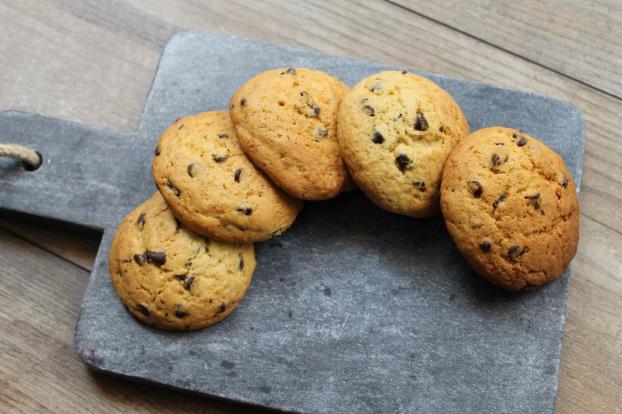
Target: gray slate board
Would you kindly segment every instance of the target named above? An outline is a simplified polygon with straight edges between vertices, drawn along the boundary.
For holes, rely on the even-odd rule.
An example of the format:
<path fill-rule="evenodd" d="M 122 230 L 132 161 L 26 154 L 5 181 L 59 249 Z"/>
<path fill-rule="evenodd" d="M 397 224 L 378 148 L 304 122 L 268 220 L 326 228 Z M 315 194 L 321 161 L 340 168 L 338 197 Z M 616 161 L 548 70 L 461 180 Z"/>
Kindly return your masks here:
<path fill-rule="evenodd" d="M 257 72 L 274 67 L 306 66 L 326 70 L 350 84 L 387 66 L 206 33 L 177 34 L 165 48 L 137 134 L 124 134 L 18 112 L 0 113 L 0 142 L 19 142 L 41 150 L 45 164 L 31 174 L 12 161 L 0 160 L 0 207 L 104 230 L 104 236 L 84 298 L 75 336 L 76 351 L 83 361 L 95 369 L 255 405 L 302 412 L 341 413 L 417 412 L 422 413 L 542 413 L 554 410 L 569 271 L 559 280 L 532 293 L 514 294 L 503 292 L 478 278 L 458 254 L 439 217 L 419 221 L 382 212 L 359 193 L 347 194 L 327 202 L 308 203 L 293 227 L 281 237 L 257 246 L 258 267 L 249 293 L 231 317 L 211 328 L 189 333 L 170 333 L 151 329 L 129 316 L 119 301 L 110 282 L 106 259 L 111 238 L 123 215 L 154 193 L 149 163 L 159 134 L 169 123 L 182 115 L 227 107 L 230 96 L 239 85 Z M 541 96 L 425 73 L 451 93 L 463 108 L 473 129 L 499 124 L 521 129 L 540 138 L 563 156 L 576 181 L 580 182 L 585 126 L 580 112 L 570 104 Z"/>

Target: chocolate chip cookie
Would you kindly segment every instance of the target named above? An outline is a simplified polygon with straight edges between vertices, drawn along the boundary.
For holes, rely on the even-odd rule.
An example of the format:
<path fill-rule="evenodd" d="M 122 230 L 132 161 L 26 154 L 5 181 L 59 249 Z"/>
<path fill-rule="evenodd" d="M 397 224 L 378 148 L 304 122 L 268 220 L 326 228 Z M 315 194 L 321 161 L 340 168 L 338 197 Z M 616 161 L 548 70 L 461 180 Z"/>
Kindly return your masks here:
<path fill-rule="evenodd" d="M 235 308 L 244 295 L 251 281 L 255 266 L 254 248 L 252 244 L 231 244 L 209 240 L 187 230 L 177 222 L 160 193 L 156 193 L 148 200 L 129 214 L 123 221 L 112 242 L 109 254 L 109 266 L 112 282 L 122 302 L 133 315 L 145 323 L 159 328 L 175 330 L 193 330 L 211 325 L 227 317 Z"/>
<path fill-rule="evenodd" d="M 293 197 L 309 200 L 320 200 L 332 198 L 342 191 L 347 178 L 347 170 L 340 156 L 336 135 L 336 112 L 342 97 L 348 89 L 346 85 L 326 73 L 306 68 L 281 68 L 260 73 L 241 86 L 231 99 L 231 115 L 240 144 L 247 156 L 281 188 Z"/>
<path fill-rule="evenodd" d="M 509 290 L 517 290 L 542 285 L 559 277 L 576 253 L 579 236 L 579 204 L 573 179 L 560 156 L 537 139 L 521 131 L 500 127 L 480 129 L 462 140 L 450 154 L 444 170 L 441 191 L 441 206 L 446 225 L 460 252 L 478 273 L 496 285 Z"/>
<path fill-rule="evenodd" d="M 349 91 L 342 101 L 338 114 L 338 140 L 343 158 L 347 165 L 354 180 L 370 199 L 380 207 L 394 213 L 417 217 L 426 217 L 439 212 L 439 189 L 443 166 L 450 151 L 457 142 L 468 133 L 468 123 L 461 109 L 449 94 L 430 80 L 405 71 L 384 71 L 362 80 Z"/>
<path fill-rule="evenodd" d="M 166 129 L 160 138 L 153 160 L 153 173 L 156 184 L 173 213 L 189 229 L 215 240 L 244 243 L 262 241 L 281 233 L 293 223 L 303 203 L 288 196 L 255 167 L 241 150 L 227 111 L 214 111 L 183 117 Z"/>

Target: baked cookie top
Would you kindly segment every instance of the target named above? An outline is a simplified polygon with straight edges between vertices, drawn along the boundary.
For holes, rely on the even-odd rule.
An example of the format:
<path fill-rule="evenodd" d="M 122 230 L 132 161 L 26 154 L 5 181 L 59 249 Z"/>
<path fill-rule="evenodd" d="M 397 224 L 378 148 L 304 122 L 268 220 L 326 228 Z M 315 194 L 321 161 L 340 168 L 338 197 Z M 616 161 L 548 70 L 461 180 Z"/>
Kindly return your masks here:
<path fill-rule="evenodd" d="M 450 151 L 457 142 L 468 133 L 468 123 L 460 108 L 450 95 L 430 80 L 405 71 L 384 71 L 362 80 L 349 91 L 342 101 L 338 115 L 338 138 L 342 155 L 354 180 L 372 201 L 382 208 L 395 213 L 417 217 L 427 217 L 439 211 L 439 189 L 443 166 Z"/>
<path fill-rule="evenodd" d="M 190 330 L 205 327 L 220 321 L 232 312 L 243 297 L 251 281 L 255 266 L 254 248 L 252 244 L 231 244 L 209 240 L 187 230 L 179 225 L 160 194 L 156 193 L 151 198 L 131 212 L 123 221 L 112 242 L 109 254 L 109 267 L 112 281 L 121 300 L 133 315 L 147 324 L 160 328 L 176 330 Z"/>
<path fill-rule="evenodd" d="M 579 205 L 574 182 L 561 157 L 551 149 L 535 138 L 517 130 L 500 127 L 492 127 L 479 130 L 465 138 L 454 148 L 446 163 L 441 191 L 441 208 L 447 227 L 459 250 L 478 273 L 500 287 L 515 290 L 541 285 L 559 277 L 575 255 L 579 234 Z"/>
<path fill-rule="evenodd" d="M 281 68 L 260 73 L 241 86 L 231 99 L 231 115 L 241 147 L 258 168 L 262 169 L 277 185 L 293 197 L 310 200 L 320 200 L 334 197 L 342 190 L 347 176 L 347 170 L 340 156 L 336 136 L 336 112 L 342 97 L 348 89 L 346 85 L 324 72 L 303 68 Z"/>
<path fill-rule="evenodd" d="M 302 206 L 302 202 L 289 197 L 256 168 L 241 150 L 227 111 L 215 111 L 202 113 L 181 118 L 164 131 L 157 146 L 152 165 L 156 185 L 177 218 L 189 229 L 213 239 L 229 242 L 259 242 L 281 233 L 293 223 Z"/>

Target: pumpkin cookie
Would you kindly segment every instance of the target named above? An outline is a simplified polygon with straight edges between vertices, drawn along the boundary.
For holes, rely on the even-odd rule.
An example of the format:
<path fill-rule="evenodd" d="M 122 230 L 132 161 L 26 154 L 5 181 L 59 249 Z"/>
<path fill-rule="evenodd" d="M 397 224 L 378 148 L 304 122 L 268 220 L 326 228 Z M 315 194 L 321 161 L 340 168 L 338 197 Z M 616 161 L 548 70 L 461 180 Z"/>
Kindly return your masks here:
<path fill-rule="evenodd" d="M 156 184 L 174 214 L 188 229 L 216 240 L 245 243 L 262 241 L 281 233 L 293 223 L 302 206 L 302 202 L 289 197 L 256 168 L 244 154 L 239 145 L 227 111 L 214 111 L 183 117 L 170 126 L 161 136 L 153 160 L 153 173 Z"/>
<path fill-rule="evenodd" d="M 579 234 L 579 204 L 573 179 L 560 156 L 537 139 L 517 130 L 500 127 L 491 127 L 474 132 L 457 145 L 448 158 L 443 175 L 441 194 L 441 208 L 447 227 L 461 253 L 477 272 L 494 284 L 509 290 L 515 290 L 542 285 L 559 277 L 576 253 Z"/>
<path fill-rule="evenodd" d="M 428 79 L 403 71 L 385 71 L 362 80 L 347 93 L 341 104 L 338 115 L 338 138 L 343 158 L 347 164 L 353 179 L 371 200 L 383 209 L 399 214 L 417 217 L 426 217 L 438 212 L 439 189 L 443 166 L 450 151 L 457 142 L 468 133 L 468 124 L 462 111 L 449 94 Z"/>
<path fill-rule="evenodd" d="M 323 72 L 304 68 L 283 68 L 260 73 L 245 83 L 231 98 L 231 116 L 240 145 L 249 158 L 281 188 L 293 197 L 309 200 L 321 200 L 335 197 L 345 186 L 347 170 L 340 156 L 336 135 L 336 112 L 342 97 L 348 89 L 343 83 Z"/>
<path fill-rule="evenodd" d="M 251 281 L 255 265 L 254 249 L 252 244 L 230 244 L 208 240 L 180 226 L 160 194 L 156 193 L 148 200 L 129 214 L 122 223 L 113 240 L 109 254 L 109 267 L 112 281 L 121 300 L 130 312 L 141 321 L 159 328 L 175 330 L 190 330 L 209 326 L 223 319 L 231 313 L 243 297 Z"/>

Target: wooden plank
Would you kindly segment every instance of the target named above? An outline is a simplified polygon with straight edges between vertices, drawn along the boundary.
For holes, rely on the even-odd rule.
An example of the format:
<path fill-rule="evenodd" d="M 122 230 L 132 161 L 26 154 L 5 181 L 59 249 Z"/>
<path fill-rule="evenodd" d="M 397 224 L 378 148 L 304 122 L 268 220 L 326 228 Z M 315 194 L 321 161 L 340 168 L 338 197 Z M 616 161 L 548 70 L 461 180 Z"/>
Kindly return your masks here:
<path fill-rule="evenodd" d="M 498 1 L 482 0 L 445 0 L 432 2 L 423 0 L 388 0 L 392 3 L 399 4 L 406 9 L 490 43 L 501 49 L 526 58 L 541 65 L 600 89 L 618 97 L 622 97 L 622 24 L 622 2 L 614 0 L 587 1 L 579 0 L 525 0 L 521 1 L 503 0 Z"/>
<path fill-rule="evenodd" d="M 620 257 L 622 257 L 622 235 L 584 216 L 581 225 L 581 237 L 579 252 L 572 265 L 572 278 L 570 282 L 562 356 L 562 364 L 558 385 L 557 412 L 570 414 L 587 413 L 622 413 L 622 361 L 622 320 L 620 316 L 622 283 L 620 276 Z"/>
<path fill-rule="evenodd" d="M 84 289 L 88 279 L 88 272 L 46 252 L 0 229 L 0 296 L 2 305 L 0 309 L 0 373 L 0 412 L 22 413 L 41 412 L 79 412 L 102 413 L 126 411 L 129 407 L 135 412 L 244 413 L 252 410 L 188 394 L 132 382 L 91 372 L 73 353 L 73 333 Z"/>
<path fill-rule="evenodd" d="M 65 119 L 69 119 L 97 126 L 130 131 L 135 129 L 148 92 L 153 71 L 158 62 L 160 45 L 146 45 L 142 42 L 127 42 L 122 31 L 106 30 L 96 30 L 95 25 L 63 11 L 50 2 L 26 1 L 0 1 L 0 26 L 2 33 L 0 49 L 0 108 L 24 110 Z"/>
<path fill-rule="evenodd" d="M 5 40 L 0 45 L 0 108 L 14 107 L 16 101 L 21 108 L 101 126 L 131 130 L 138 120 L 162 45 L 176 30 L 207 30 L 246 36 L 288 45 L 308 47 L 332 53 L 422 69 L 547 94 L 571 101 L 583 110 L 588 124 L 587 143 L 581 204 L 583 213 L 582 238 L 571 284 L 557 410 L 564 413 L 614 413 L 621 408 L 619 393 L 622 361 L 620 308 L 622 289 L 620 285 L 622 213 L 617 207 L 622 197 L 622 147 L 618 130 L 622 120 L 622 101 L 544 67 L 544 62 L 533 63 L 462 33 L 392 5 L 377 1 L 363 1 L 359 3 L 308 1 L 304 3 L 275 0 L 260 3 L 249 1 L 186 2 L 179 0 L 168 2 L 135 1 L 75 2 L 67 0 L 28 1 L 6 0 L 0 3 L 0 32 Z M 134 402 L 133 391 L 125 394 L 124 407 L 144 412 L 143 403 Z M 72 387 L 92 390 L 89 377 L 84 376 Z M 54 262 L 50 262 L 48 273 L 56 274 Z M 36 401 L 48 401 L 51 396 L 39 395 Z M 0 231 L 0 243 L 8 238 Z M 67 283 L 59 278 L 60 287 Z"/>
<path fill-rule="evenodd" d="M 92 270 L 93 263 L 101 240 L 101 233 L 78 228 L 69 228 L 45 220 L 29 218 L 24 215 L 6 214 L 0 214 L 0 228 L 31 242 L 47 251 L 59 256 L 85 270 Z"/>

